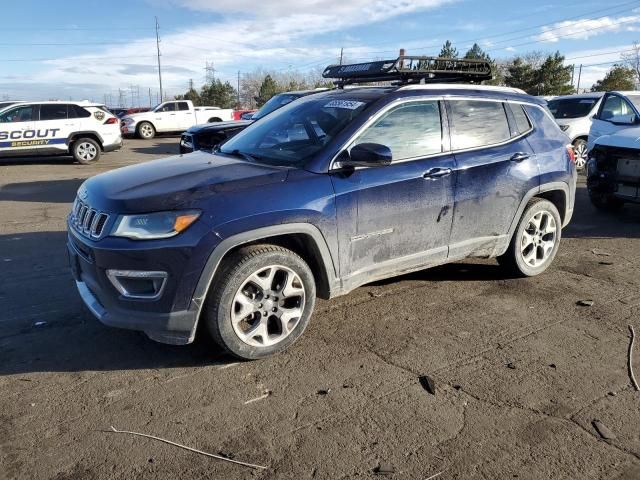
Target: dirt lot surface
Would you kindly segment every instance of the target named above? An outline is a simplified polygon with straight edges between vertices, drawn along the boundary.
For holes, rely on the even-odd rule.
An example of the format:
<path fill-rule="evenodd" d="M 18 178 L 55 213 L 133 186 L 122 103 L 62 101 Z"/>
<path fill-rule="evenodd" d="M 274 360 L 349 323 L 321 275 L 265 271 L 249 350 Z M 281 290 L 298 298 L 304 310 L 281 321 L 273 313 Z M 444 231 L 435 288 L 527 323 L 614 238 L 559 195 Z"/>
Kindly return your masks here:
<path fill-rule="evenodd" d="M 220 355 L 206 340 L 185 348 L 157 345 L 138 333 L 105 328 L 83 307 L 73 284 L 65 254 L 65 219 L 81 180 L 107 170 L 160 157 L 177 150 L 177 138 L 160 138 L 151 142 L 129 141 L 122 151 L 105 155 L 96 166 L 83 167 L 64 159 L 0 162 L 0 478 L 42 479 L 307 479 L 373 478 L 387 472 L 386 478 L 426 479 L 442 471 L 438 479 L 640 479 L 640 393 L 632 390 L 627 370 L 628 324 L 634 324 L 640 335 L 640 207 L 631 206 L 615 216 L 598 213 L 591 206 L 581 184 L 573 224 L 565 230 L 559 255 L 548 273 L 533 279 L 506 279 L 493 260 L 460 263 L 370 285 L 332 301 L 320 301 L 310 325 L 300 341 L 284 354 L 258 362 L 240 363 Z M 156 435 L 212 453 L 267 466 L 268 470 L 254 470 L 209 458 L 148 439 L 108 432 L 110 427 Z M 435 380 L 435 395 L 426 392 L 417 379 L 424 374 Z M 597 419 L 609 430 L 606 441 L 593 427 Z M 637 343 L 635 368 L 640 376 L 640 347 Z M 579 300 L 594 300 L 591 307 L 576 305 Z"/>

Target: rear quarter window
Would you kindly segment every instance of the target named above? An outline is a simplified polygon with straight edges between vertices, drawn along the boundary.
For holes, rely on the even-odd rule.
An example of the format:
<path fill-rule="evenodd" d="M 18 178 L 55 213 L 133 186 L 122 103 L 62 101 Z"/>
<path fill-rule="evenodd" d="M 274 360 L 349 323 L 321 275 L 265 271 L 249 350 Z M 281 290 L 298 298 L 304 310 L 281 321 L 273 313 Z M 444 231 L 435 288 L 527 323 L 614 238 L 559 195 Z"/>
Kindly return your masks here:
<path fill-rule="evenodd" d="M 79 118 L 86 118 L 91 116 L 91 113 L 85 109 L 77 105 L 69 105 L 69 117 L 70 119 Z"/>
<path fill-rule="evenodd" d="M 494 101 L 462 100 L 449 100 L 452 150 L 458 150 L 493 145 L 509 140 L 511 135 L 506 113 L 502 102 Z"/>
<path fill-rule="evenodd" d="M 519 104 L 510 104 L 511 109 L 516 123 L 516 127 L 519 134 L 523 134 L 531 130 L 532 126 L 527 116 L 523 106 Z"/>

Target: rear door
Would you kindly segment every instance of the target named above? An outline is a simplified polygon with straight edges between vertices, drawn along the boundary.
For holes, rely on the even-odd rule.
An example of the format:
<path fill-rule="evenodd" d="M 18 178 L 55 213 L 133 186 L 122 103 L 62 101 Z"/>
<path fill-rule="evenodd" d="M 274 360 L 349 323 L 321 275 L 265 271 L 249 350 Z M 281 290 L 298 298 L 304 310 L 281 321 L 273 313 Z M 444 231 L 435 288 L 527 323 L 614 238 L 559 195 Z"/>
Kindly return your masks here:
<path fill-rule="evenodd" d="M 37 132 L 34 129 L 34 118 L 37 117 L 37 106 L 33 105 L 24 105 L 16 107 L 9 108 L 0 115 L 0 156 L 10 156 L 18 154 L 29 154 L 35 152 L 37 147 L 43 140 L 38 138 Z"/>
<path fill-rule="evenodd" d="M 536 159 L 526 137 L 531 130 L 531 124 L 520 106 L 515 103 L 522 127 L 518 128 L 513 114 L 507 105 L 501 101 L 486 99 L 452 99 L 447 101 L 452 149 L 455 155 L 457 179 L 455 191 L 455 201 L 450 246 L 450 259 L 457 259 L 472 255 L 481 256 L 491 255 L 498 244 L 505 239 L 515 213 L 525 192 L 537 186 L 538 170 Z"/>
<path fill-rule="evenodd" d="M 75 118 L 70 119 L 68 114 L 69 104 L 57 104 L 41 104 L 39 120 L 36 123 L 39 134 L 43 134 L 47 140 L 46 144 L 39 147 L 41 150 L 52 151 L 67 151 L 67 140 L 72 133 L 80 130 L 80 126 Z"/>
<path fill-rule="evenodd" d="M 635 110 L 629 102 L 623 97 L 614 93 L 607 93 L 603 99 L 600 107 L 598 113 L 594 116 L 591 127 L 588 140 L 588 148 L 591 149 L 595 141 L 599 137 L 612 134 L 622 129 L 630 127 L 627 125 L 616 125 L 611 120 L 613 117 L 623 115 L 635 115 Z"/>
<path fill-rule="evenodd" d="M 176 103 L 176 121 L 179 127 L 178 130 L 182 131 L 186 130 L 192 126 L 196 123 L 194 116 L 194 112 L 190 110 L 188 102 L 181 101 Z"/>
<path fill-rule="evenodd" d="M 337 171 L 332 175 L 338 211 L 338 228 L 340 233 L 341 271 L 348 276 L 368 274 L 373 278 L 422 264 L 443 262 L 447 256 L 453 204 L 454 174 L 454 158 L 448 151 L 448 138 L 441 122 L 442 103 L 437 100 L 412 100 L 394 106 L 374 120 L 349 144 L 348 149 L 360 143 L 376 143 L 385 145 L 391 149 L 393 157 L 392 165 L 359 169 L 346 172 Z"/>

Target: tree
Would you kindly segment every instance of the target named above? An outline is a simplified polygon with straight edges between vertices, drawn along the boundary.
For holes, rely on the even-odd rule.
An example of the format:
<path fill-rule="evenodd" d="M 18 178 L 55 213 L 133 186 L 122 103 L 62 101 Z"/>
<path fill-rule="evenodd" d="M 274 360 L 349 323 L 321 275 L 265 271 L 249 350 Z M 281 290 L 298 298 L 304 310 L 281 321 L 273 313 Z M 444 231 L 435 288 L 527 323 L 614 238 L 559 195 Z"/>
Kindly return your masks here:
<path fill-rule="evenodd" d="M 483 50 L 477 43 L 474 43 L 472 47 L 467 52 L 464 57 L 464 59 L 473 59 L 491 61 L 490 56 L 485 52 Z"/>
<path fill-rule="evenodd" d="M 189 82 L 189 90 L 183 95 L 178 95 L 174 98 L 177 100 L 191 100 L 194 105 L 198 106 L 202 105 L 200 96 L 194 87 L 192 78 Z"/>
<path fill-rule="evenodd" d="M 228 81 L 223 83 L 220 79 L 214 79 L 211 83 L 202 87 L 200 94 L 200 100 L 202 105 L 215 106 L 222 108 L 234 108 L 237 102 L 237 93 L 235 89 Z"/>
<path fill-rule="evenodd" d="M 565 95 L 574 93 L 574 88 L 571 84 L 571 75 L 573 67 L 564 65 L 565 57 L 558 52 L 547 57 L 538 71 L 537 79 L 537 95 Z"/>
<path fill-rule="evenodd" d="M 260 107 L 266 103 L 270 99 L 275 95 L 281 92 L 282 90 L 276 82 L 271 75 L 267 74 L 264 78 L 261 85 L 260 84 L 259 92 L 255 99 L 258 107 Z"/>
<path fill-rule="evenodd" d="M 534 89 L 537 73 L 533 66 L 520 57 L 516 57 L 508 67 L 505 82 L 507 86 L 521 89 L 531 94 L 535 94 Z"/>
<path fill-rule="evenodd" d="M 636 82 L 640 82 L 640 45 L 638 42 L 634 42 L 631 51 L 620 55 L 623 61 L 628 67 L 634 71 L 635 77 Z"/>
<path fill-rule="evenodd" d="M 452 45 L 451 41 L 447 40 L 443 45 L 441 50 L 438 56 L 441 58 L 450 58 L 454 59 L 458 58 L 458 52 L 456 48 Z"/>
<path fill-rule="evenodd" d="M 592 91 L 596 92 L 597 91 L 632 90 L 635 88 L 636 72 L 631 68 L 626 67 L 622 65 L 614 65 L 605 76 L 602 80 L 598 80 L 592 87 Z"/>

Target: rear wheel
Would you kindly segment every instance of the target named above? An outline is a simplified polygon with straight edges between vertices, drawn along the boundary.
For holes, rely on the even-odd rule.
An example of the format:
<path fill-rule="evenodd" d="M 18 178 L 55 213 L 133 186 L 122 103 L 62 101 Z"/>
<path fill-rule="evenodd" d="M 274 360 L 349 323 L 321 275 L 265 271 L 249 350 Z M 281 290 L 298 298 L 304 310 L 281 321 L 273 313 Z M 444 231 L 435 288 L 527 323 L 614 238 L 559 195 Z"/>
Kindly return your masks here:
<path fill-rule="evenodd" d="M 137 129 L 138 136 L 142 139 L 147 140 L 153 139 L 156 135 L 156 131 L 154 127 L 151 123 L 147 122 L 142 122 Z"/>
<path fill-rule="evenodd" d="M 306 328 L 314 308 L 316 292 L 314 278 L 309 266 L 295 253 L 282 247 L 271 245 L 258 245 L 243 248 L 224 261 L 213 283 L 206 301 L 204 319 L 211 336 L 220 347 L 237 357 L 248 360 L 262 358 L 284 350 L 296 341 Z"/>
<path fill-rule="evenodd" d="M 208 121 L 208 123 L 213 123 L 222 122 L 222 119 L 217 117 L 213 117 L 215 118 L 210 118 Z"/>
<path fill-rule="evenodd" d="M 561 236 L 561 219 L 558 211 L 554 204 L 547 200 L 539 198 L 534 198 L 529 203 L 523 214 L 506 253 L 498 258 L 498 262 L 512 273 L 519 276 L 534 276 L 543 272 L 549 267 L 556 255 L 559 247 Z"/>
<path fill-rule="evenodd" d="M 94 140 L 90 138 L 81 138 L 73 142 L 72 151 L 74 159 L 81 164 L 85 165 L 93 163 L 100 159 L 100 145 Z"/>
<path fill-rule="evenodd" d="M 583 139 L 576 139 L 573 143 L 573 147 L 575 155 L 576 163 L 576 168 L 579 170 L 584 170 L 587 160 L 587 142 Z"/>

